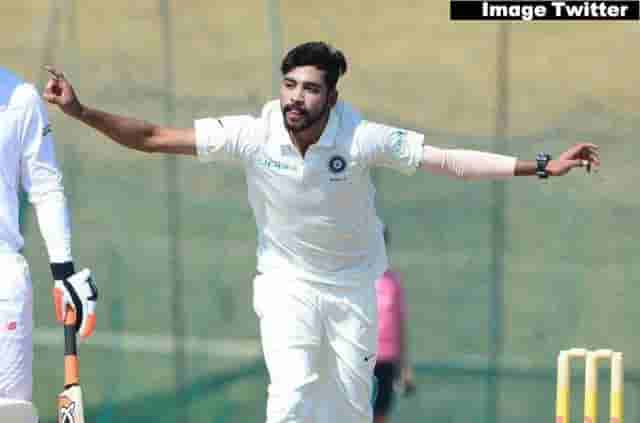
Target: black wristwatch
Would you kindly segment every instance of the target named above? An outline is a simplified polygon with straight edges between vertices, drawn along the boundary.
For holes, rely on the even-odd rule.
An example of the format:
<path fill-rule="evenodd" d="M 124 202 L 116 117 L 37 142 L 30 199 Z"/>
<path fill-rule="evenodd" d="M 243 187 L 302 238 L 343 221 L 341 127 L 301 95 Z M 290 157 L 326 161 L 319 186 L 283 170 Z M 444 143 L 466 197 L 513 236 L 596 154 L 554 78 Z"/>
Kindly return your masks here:
<path fill-rule="evenodd" d="M 536 156 L 536 161 L 537 165 L 536 170 L 536 174 L 539 178 L 544 179 L 548 177 L 549 173 L 546 168 L 550 160 L 552 159 L 550 154 L 545 153 L 538 153 Z"/>

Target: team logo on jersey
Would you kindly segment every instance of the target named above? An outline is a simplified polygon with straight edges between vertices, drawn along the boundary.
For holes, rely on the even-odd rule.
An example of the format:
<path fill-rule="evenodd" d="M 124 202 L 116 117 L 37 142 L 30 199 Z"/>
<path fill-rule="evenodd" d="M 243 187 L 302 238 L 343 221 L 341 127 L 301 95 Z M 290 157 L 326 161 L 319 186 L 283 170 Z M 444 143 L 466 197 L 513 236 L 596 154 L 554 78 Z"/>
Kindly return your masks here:
<path fill-rule="evenodd" d="M 65 396 L 60 398 L 58 414 L 58 421 L 61 423 L 75 423 L 76 411 L 76 403 Z"/>
<path fill-rule="evenodd" d="M 345 159 L 343 157 L 339 156 L 334 156 L 329 160 L 328 164 L 329 170 L 333 173 L 337 173 L 335 174 L 342 172 L 346 169 L 347 164 Z"/>

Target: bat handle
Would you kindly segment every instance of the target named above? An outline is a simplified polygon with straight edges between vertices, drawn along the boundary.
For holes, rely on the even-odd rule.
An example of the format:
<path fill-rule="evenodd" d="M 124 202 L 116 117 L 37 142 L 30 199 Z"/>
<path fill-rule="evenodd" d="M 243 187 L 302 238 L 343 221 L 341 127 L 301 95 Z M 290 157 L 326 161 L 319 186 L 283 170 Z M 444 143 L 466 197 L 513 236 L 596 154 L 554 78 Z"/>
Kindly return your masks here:
<path fill-rule="evenodd" d="M 66 311 L 64 321 L 64 326 L 74 325 L 76 324 L 77 316 L 75 309 L 70 305 L 66 305 Z"/>
<path fill-rule="evenodd" d="M 76 312 L 72 307 L 68 306 L 64 322 L 64 337 L 65 341 L 64 352 L 64 378 L 65 388 L 79 384 L 79 367 L 77 347 L 76 328 Z"/>

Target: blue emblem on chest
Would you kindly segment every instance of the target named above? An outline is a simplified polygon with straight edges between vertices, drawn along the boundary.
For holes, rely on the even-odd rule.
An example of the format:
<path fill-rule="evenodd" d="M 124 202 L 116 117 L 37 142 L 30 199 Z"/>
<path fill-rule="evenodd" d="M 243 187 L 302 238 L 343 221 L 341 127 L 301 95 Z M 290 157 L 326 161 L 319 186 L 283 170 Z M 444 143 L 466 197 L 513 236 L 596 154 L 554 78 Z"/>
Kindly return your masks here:
<path fill-rule="evenodd" d="M 346 160 L 342 157 L 337 155 L 330 158 L 328 163 L 328 167 L 331 172 L 335 174 L 343 172 L 346 168 L 347 164 Z"/>

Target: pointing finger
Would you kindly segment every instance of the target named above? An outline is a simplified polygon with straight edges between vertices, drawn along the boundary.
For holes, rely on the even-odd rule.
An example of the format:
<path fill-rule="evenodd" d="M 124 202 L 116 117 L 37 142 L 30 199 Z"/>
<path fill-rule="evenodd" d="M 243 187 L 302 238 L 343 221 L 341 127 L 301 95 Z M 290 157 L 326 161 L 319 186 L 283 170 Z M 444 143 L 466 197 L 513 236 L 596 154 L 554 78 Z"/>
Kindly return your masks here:
<path fill-rule="evenodd" d="M 44 70 L 45 70 L 51 75 L 53 79 L 57 80 L 64 79 L 64 73 L 60 71 L 57 70 L 57 69 L 50 65 L 44 65 Z"/>

